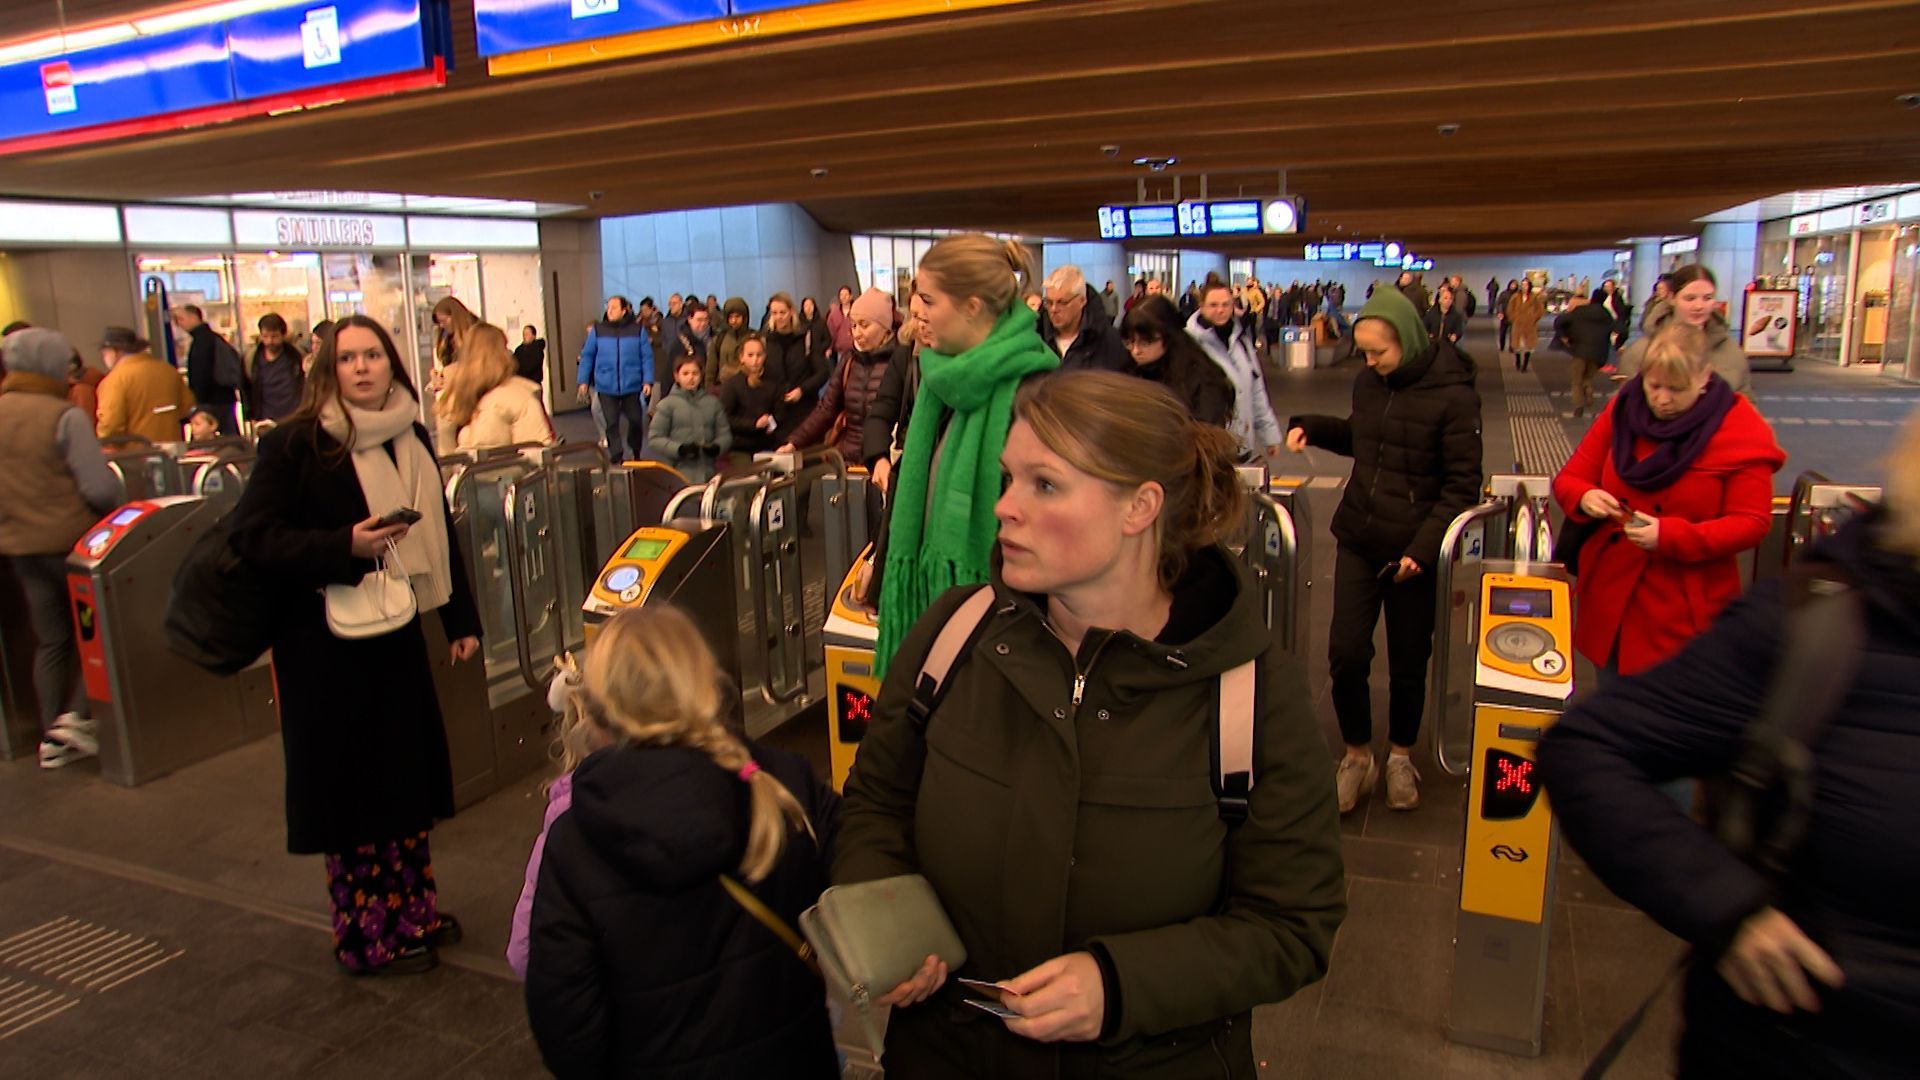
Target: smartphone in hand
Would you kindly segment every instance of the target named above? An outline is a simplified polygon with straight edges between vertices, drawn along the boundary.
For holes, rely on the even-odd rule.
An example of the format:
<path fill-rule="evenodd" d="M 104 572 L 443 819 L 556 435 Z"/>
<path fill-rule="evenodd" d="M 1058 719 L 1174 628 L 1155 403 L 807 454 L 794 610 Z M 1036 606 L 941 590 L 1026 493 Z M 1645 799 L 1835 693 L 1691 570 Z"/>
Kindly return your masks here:
<path fill-rule="evenodd" d="M 378 519 L 378 525 L 383 528 L 388 528 L 398 525 L 406 525 L 410 526 L 421 520 L 422 515 L 417 511 L 411 508 L 402 507 Z"/>

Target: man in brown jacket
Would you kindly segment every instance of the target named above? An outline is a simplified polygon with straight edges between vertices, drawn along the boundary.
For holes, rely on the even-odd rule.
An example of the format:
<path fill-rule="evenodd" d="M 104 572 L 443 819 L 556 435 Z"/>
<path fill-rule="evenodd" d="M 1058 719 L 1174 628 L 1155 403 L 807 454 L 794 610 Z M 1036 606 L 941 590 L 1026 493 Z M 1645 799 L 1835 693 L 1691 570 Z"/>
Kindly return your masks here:
<path fill-rule="evenodd" d="M 98 388 L 98 435 L 101 439 L 126 435 L 141 436 L 154 443 L 182 441 L 182 427 L 196 401 L 177 370 L 148 353 L 148 342 L 126 327 L 108 327 L 100 347 L 102 359 L 109 372 Z"/>

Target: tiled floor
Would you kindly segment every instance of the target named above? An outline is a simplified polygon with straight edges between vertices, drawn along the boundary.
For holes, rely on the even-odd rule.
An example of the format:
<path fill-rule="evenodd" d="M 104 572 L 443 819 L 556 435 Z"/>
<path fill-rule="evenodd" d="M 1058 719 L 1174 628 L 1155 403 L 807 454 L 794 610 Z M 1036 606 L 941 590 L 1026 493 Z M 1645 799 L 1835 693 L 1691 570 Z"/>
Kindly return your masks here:
<path fill-rule="evenodd" d="M 25 761 L 0 766 L 0 940 L 63 914 L 148 937 L 186 951 L 177 959 L 0 1043 L 0 1076 L 352 1075 L 369 1077 L 538 1075 L 519 996 L 499 957 L 543 799 L 534 776 L 470 808 L 434 832 L 436 867 L 443 901 L 462 916 L 468 938 L 436 973 L 412 979 L 350 980 L 332 969 L 318 860 L 284 854 L 279 743 L 270 738 L 135 790 L 106 785 L 89 765 L 44 774 Z M 1342 823 L 1352 911 L 1338 938 L 1328 980 L 1256 1015 L 1255 1046 L 1272 1075 L 1312 1077 L 1570 1077 L 1668 966 L 1677 944 L 1612 897 L 1570 855 L 1563 860 L 1553 913 L 1544 1057 L 1518 1059 L 1452 1045 L 1443 1033 L 1464 796 L 1460 783 L 1426 767 L 1421 810 L 1396 814 L 1371 800 Z M 1279 414 L 1346 411 L 1355 367 L 1271 374 Z M 1349 463 L 1315 451 L 1280 468 L 1333 482 L 1312 485 L 1315 580 L 1326 582 L 1335 554 L 1327 531 Z M 1656 1017 L 1612 1076 L 1662 1076 L 1676 1023 L 1670 1006 Z M 1309 659 L 1310 686 L 1332 755 L 1339 741 L 1327 695 L 1323 630 Z M 823 757 L 824 723 L 816 714 L 779 732 L 780 743 Z M 1332 590 L 1322 584 L 1310 590 L 1311 626 L 1326 627 Z M 1488 425 L 1488 461 L 1512 457 L 1504 424 Z M 1504 408 L 1500 379 L 1481 377 L 1490 410 Z"/>

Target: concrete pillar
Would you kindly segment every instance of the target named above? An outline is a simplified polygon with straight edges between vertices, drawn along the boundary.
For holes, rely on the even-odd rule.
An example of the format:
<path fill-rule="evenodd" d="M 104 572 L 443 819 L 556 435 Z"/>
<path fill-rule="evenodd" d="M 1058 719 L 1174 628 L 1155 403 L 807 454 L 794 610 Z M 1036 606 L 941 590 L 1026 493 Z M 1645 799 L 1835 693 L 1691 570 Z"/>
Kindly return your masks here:
<path fill-rule="evenodd" d="M 1708 223 L 1703 228 L 1696 260 L 1716 276 L 1719 297 L 1736 299 L 1755 274 L 1759 232 L 1758 223 L 1745 222 L 1741 223 Z"/>
<path fill-rule="evenodd" d="M 1652 296 L 1654 283 L 1661 273 L 1661 242 L 1657 240 L 1637 242 L 1634 246 L 1631 267 L 1631 282 L 1629 288 L 1630 303 L 1641 306 Z"/>

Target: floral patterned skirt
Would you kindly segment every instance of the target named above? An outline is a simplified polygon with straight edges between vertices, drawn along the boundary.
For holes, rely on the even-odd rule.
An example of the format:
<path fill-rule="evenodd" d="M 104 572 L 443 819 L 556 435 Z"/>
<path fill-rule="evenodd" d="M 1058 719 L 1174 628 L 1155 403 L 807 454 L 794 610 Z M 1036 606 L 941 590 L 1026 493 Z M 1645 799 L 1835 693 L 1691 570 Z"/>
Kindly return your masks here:
<path fill-rule="evenodd" d="M 356 972 L 384 967 L 401 951 L 421 944 L 440 924 L 427 831 L 399 840 L 360 846 L 349 852 L 325 855 L 336 953 L 341 965 Z"/>

